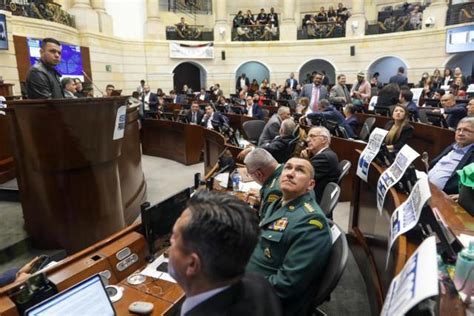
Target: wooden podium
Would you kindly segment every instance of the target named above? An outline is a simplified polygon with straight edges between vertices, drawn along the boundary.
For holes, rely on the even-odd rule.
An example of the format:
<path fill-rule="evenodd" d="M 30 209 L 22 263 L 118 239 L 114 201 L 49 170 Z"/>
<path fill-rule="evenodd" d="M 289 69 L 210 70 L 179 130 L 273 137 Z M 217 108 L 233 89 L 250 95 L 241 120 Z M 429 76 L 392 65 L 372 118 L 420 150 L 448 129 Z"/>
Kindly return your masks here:
<path fill-rule="evenodd" d="M 15 160 L 17 168 L 18 182 L 25 221 L 25 228 L 32 238 L 34 245 L 41 248 L 64 248 L 69 253 L 77 251 L 118 231 L 126 225 L 123 206 L 119 168 L 123 139 L 113 140 L 118 108 L 126 103 L 124 97 L 109 98 L 13 101 L 8 103 L 7 114 L 10 118 L 11 131 L 13 139 Z M 137 175 L 143 180 L 143 172 Z"/>
<path fill-rule="evenodd" d="M 4 96 L 5 97 L 9 96 L 13 96 L 13 88 L 14 84 L 7 84 L 1 83 L 0 86 L 0 96 Z"/>

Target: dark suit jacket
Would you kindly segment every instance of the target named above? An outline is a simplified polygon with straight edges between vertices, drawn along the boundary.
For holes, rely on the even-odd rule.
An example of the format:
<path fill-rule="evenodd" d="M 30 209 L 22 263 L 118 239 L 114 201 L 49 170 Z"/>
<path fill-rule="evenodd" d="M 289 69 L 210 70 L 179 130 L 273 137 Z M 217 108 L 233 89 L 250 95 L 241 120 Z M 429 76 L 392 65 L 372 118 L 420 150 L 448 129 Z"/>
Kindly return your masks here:
<path fill-rule="evenodd" d="M 262 148 L 268 151 L 278 162 L 279 163 L 285 163 L 291 155 L 291 153 L 288 153 L 289 147 L 291 141 L 295 137 L 291 136 L 286 136 L 284 137 L 278 136 L 270 142 L 262 146 Z"/>
<path fill-rule="evenodd" d="M 339 166 L 339 161 L 336 153 L 329 148 L 327 148 L 320 153 L 312 157 L 311 158 L 311 163 L 313 166 L 315 173 L 314 177 L 316 184 L 314 189 L 316 197 L 316 201 L 320 203 L 324 190 L 327 184 L 330 182 L 338 183 L 337 182 L 341 172 Z"/>
<path fill-rule="evenodd" d="M 474 146 L 471 146 L 470 150 L 463 157 L 447 182 L 444 186 L 443 191 L 448 194 L 459 194 L 459 187 L 458 185 L 459 181 L 459 177 L 456 171 L 461 169 L 470 164 L 474 162 Z M 454 143 L 449 146 L 439 155 L 431 161 L 430 169 L 439 162 L 439 160 L 449 153 L 452 150 Z"/>
<path fill-rule="evenodd" d="M 300 94 L 300 97 L 306 97 L 310 99 L 311 102 L 311 100 L 313 87 L 313 83 L 309 84 L 304 85 Z M 320 89 L 319 100 L 324 99 L 328 99 L 328 93 L 326 87 L 322 85 L 320 85 Z"/>
<path fill-rule="evenodd" d="M 418 121 L 419 119 L 419 111 L 418 106 L 414 103 L 416 102 L 411 101 L 407 104 L 407 108 L 410 114 L 412 114 L 415 121 Z"/>
<path fill-rule="evenodd" d="M 152 111 L 156 112 L 158 109 L 158 98 L 156 94 L 154 93 L 150 93 L 149 102 L 148 101 L 149 105 L 150 111 Z"/>
<path fill-rule="evenodd" d="M 204 115 L 203 111 L 199 110 L 198 110 L 196 118 L 196 124 L 201 124 Z M 192 121 L 192 112 L 193 111 L 189 110 L 186 115 L 186 116 L 188 123 L 191 123 Z"/>
<path fill-rule="evenodd" d="M 395 83 L 399 85 L 400 86 L 407 85 L 408 83 L 407 77 L 403 75 L 399 74 L 396 75 L 391 77 L 389 81 L 389 83 Z"/>
<path fill-rule="evenodd" d="M 186 96 L 185 94 L 178 94 L 176 97 L 175 103 L 178 104 L 186 104 L 187 101 Z"/>
<path fill-rule="evenodd" d="M 218 112 L 214 112 L 212 117 L 212 121 L 216 123 L 215 124 L 219 125 L 219 127 L 228 122 L 228 119 L 220 113 Z M 201 121 L 201 125 L 204 125 L 202 126 L 207 127 L 208 119 L 204 115 Z"/>
<path fill-rule="evenodd" d="M 247 315 L 264 316 L 268 315 L 277 316 L 282 315 L 280 300 L 276 296 L 272 287 L 263 277 L 249 274 L 245 276 L 239 281 L 228 288 L 198 305 L 184 315 L 187 316 L 243 316 Z"/>
<path fill-rule="evenodd" d="M 414 128 L 412 125 L 408 124 L 403 127 L 403 128 L 398 139 L 395 140 L 392 145 L 394 146 L 394 151 L 397 152 L 403 147 L 412 136 L 413 134 Z M 390 130 L 394 124 L 394 120 L 390 120 L 384 127 L 386 130 Z"/>
<path fill-rule="evenodd" d="M 286 85 L 286 87 L 291 87 L 293 90 L 297 88 L 296 87 L 298 84 L 298 80 L 297 80 L 293 78 L 293 84 L 290 86 L 291 80 L 289 77 L 288 79 L 286 79 L 285 87 Z"/>
<path fill-rule="evenodd" d="M 258 105 L 257 103 L 254 103 L 252 107 L 252 116 L 253 118 L 257 118 L 259 120 L 264 120 L 264 114 L 262 110 Z M 247 110 L 244 111 L 247 113 Z"/>
<path fill-rule="evenodd" d="M 240 82 L 241 78 L 242 77 L 238 77 L 236 81 L 236 90 L 239 91 L 242 89 Z M 245 78 L 245 83 L 248 88 L 250 85 L 250 83 L 248 77 Z"/>
<path fill-rule="evenodd" d="M 354 116 L 352 116 L 345 120 L 345 124 L 344 126 L 350 138 L 355 138 L 357 137 L 356 133 L 358 125 L 358 122 L 356 117 Z"/>
<path fill-rule="evenodd" d="M 456 129 L 457 125 L 461 119 L 467 116 L 467 111 L 465 106 L 463 105 L 457 105 L 451 108 L 445 108 L 444 113 L 447 114 L 446 122 L 450 128 Z"/>

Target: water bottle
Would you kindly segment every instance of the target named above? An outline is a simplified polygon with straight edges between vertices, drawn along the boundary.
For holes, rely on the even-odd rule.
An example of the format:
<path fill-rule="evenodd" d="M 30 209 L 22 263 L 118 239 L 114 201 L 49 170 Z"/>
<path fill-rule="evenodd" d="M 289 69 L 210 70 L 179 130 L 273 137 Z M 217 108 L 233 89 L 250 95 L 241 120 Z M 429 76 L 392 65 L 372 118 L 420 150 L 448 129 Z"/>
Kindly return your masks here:
<path fill-rule="evenodd" d="M 233 172 L 232 177 L 232 183 L 233 191 L 237 192 L 239 189 L 241 177 L 237 169 Z"/>
<path fill-rule="evenodd" d="M 469 299 L 472 294 L 472 291 L 474 279 L 474 271 L 472 271 L 474 268 L 474 241 L 470 241 L 469 247 L 462 250 L 458 255 L 456 263 L 455 272 L 455 276 L 454 283 L 458 291 L 464 293 Z"/>

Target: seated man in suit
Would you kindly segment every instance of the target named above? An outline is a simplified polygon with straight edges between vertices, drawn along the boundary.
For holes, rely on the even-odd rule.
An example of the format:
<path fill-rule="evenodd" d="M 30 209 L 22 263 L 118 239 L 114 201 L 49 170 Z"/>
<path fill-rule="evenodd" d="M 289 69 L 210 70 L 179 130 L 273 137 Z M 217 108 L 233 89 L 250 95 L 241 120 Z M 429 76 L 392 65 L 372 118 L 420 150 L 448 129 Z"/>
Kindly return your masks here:
<path fill-rule="evenodd" d="M 357 137 L 356 130 L 357 132 L 358 122 L 356 116 L 355 117 L 356 110 L 355 106 L 349 103 L 344 108 L 345 121 L 345 125 L 344 126 L 350 138 L 355 138 Z"/>
<path fill-rule="evenodd" d="M 455 129 L 459 121 L 467 115 L 466 108 L 464 104 L 456 105 L 455 95 L 451 94 L 446 94 L 441 97 L 441 104 L 443 109 L 439 110 L 437 109 L 432 111 L 432 112 L 445 114 L 444 115 L 449 128 Z"/>
<path fill-rule="evenodd" d="M 255 118 L 259 120 L 263 120 L 264 118 L 264 114 L 262 110 L 257 103 L 258 102 L 254 102 L 254 97 L 248 95 L 246 98 L 246 104 L 245 113 L 247 116 Z"/>
<path fill-rule="evenodd" d="M 269 206 L 260 222 L 261 236 L 247 266 L 247 271 L 263 274 L 273 286 L 282 303 L 285 315 L 304 315 L 308 312 L 304 310 L 306 301 L 312 299 L 314 294 L 308 291 L 312 284 L 318 281 L 325 270 L 331 247 L 331 237 L 327 221 L 319 206 L 315 201 L 311 192 L 314 186 L 314 172 L 310 162 L 301 158 L 291 158 L 284 166 L 280 178 L 280 188 L 283 195 Z"/>
<path fill-rule="evenodd" d="M 279 136 L 275 137 L 271 142 L 266 143 L 260 147 L 267 151 L 276 159 L 278 163 L 282 163 L 287 162 L 288 158 L 292 156 L 292 152 L 289 152 L 290 148 L 290 143 L 294 138 L 293 133 L 296 128 L 296 124 L 292 118 L 288 118 L 282 122 L 279 132 Z M 238 156 L 239 159 L 244 159 L 249 152 L 254 148 L 251 144 L 250 146 L 240 152 Z"/>
<path fill-rule="evenodd" d="M 255 148 L 245 157 L 244 162 L 248 173 L 252 178 L 256 182 L 262 186 L 259 192 L 251 190 L 246 194 L 248 194 L 247 198 L 253 197 L 260 201 L 259 213 L 259 217 L 263 218 L 267 209 L 270 204 L 278 199 L 282 196 L 279 183 L 281 173 L 283 168 L 283 164 L 279 164 L 269 152 L 262 148 Z"/>
<path fill-rule="evenodd" d="M 317 111 L 317 105 L 321 99 L 327 99 L 328 95 L 327 88 L 322 85 L 323 75 L 319 73 L 315 73 L 313 77 L 313 83 L 304 85 L 300 94 L 300 98 L 302 97 L 306 97 L 310 99 L 310 104 L 308 108 L 308 113 L 315 112 Z"/>
<path fill-rule="evenodd" d="M 269 142 L 279 135 L 280 126 L 282 121 L 290 117 L 290 111 L 289 107 L 282 106 L 278 108 L 277 113 L 272 116 L 266 124 L 259 139 L 258 144 L 260 146 L 264 145 L 264 144 Z"/>
<path fill-rule="evenodd" d="M 336 153 L 330 149 L 331 136 L 329 131 L 324 127 L 318 126 L 310 129 L 307 136 L 307 148 L 300 153 L 302 158 L 310 159 L 312 165 L 314 169 L 314 176 L 315 184 L 314 189 L 316 197 L 316 201 L 320 203 L 326 185 L 330 182 L 336 183 L 341 173 L 338 157 Z"/>
<path fill-rule="evenodd" d="M 192 124 L 200 124 L 204 115 L 203 113 L 200 109 L 200 107 L 197 101 L 193 101 L 191 105 L 191 107 L 190 111 L 187 112 L 186 116 L 187 122 L 188 122 Z"/>
<path fill-rule="evenodd" d="M 407 86 L 400 88 L 400 94 L 399 98 L 400 104 L 406 107 L 411 117 L 415 122 L 419 122 L 419 110 L 417 105 L 412 101 L 413 99 L 413 94 Z"/>
<path fill-rule="evenodd" d="M 206 127 L 209 129 L 214 129 L 222 127 L 224 124 L 228 123 L 228 119 L 220 113 L 219 112 L 215 112 L 212 106 L 208 104 L 205 108 L 205 113 L 201 121 L 201 125 Z"/>
<path fill-rule="evenodd" d="M 168 270 L 170 274 L 182 288 L 185 293 L 186 297 L 181 307 L 180 315 L 192 316 L 196 315 L 281 315 L 281 308 L 273 290 L 266 280 L 256 275 L 244 275 L 246 265 L 253 251 L 258 240 L 258 219 L 254 211 L 245 203 L 230 195 L 216 192 L 198 191 L 189 201 L 187 207 L 174 225 L 169 250 L 169 257 Z"/>
<path fill-rule="evenodd" d="M 459 178 L 457 171 L 474 161 L 474 117 L 465 117 L 459 121 L 455 134 L 455 143 L 449 146 L 438 156 L 431 161 L 431 168 L 428 174 L 429 180 L 439 188 L 448 194 L 458 194 L 459 186 L 458 188 Z"/>

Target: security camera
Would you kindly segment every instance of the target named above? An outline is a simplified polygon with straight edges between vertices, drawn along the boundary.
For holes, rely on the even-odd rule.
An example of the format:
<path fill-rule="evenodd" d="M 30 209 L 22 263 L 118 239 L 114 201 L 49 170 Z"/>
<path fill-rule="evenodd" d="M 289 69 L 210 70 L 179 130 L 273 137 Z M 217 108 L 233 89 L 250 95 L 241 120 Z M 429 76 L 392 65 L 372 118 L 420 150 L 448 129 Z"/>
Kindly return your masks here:
<path fill-rule="evenodd" d="M 434 26 L 435 22 L 435 19 L 432 17 L 428 17 L 425 22 L 425 26 L 428 27 L 426 28 Z"/>

